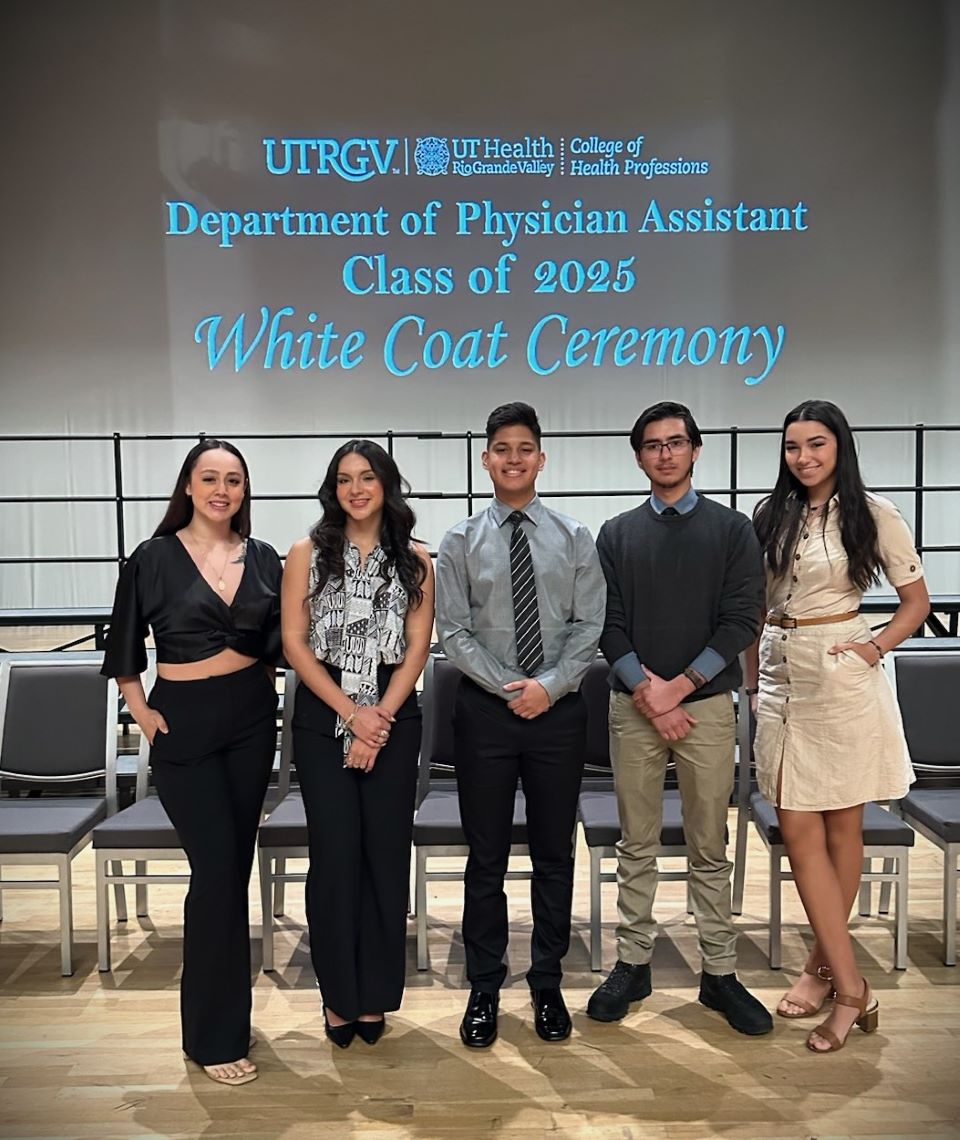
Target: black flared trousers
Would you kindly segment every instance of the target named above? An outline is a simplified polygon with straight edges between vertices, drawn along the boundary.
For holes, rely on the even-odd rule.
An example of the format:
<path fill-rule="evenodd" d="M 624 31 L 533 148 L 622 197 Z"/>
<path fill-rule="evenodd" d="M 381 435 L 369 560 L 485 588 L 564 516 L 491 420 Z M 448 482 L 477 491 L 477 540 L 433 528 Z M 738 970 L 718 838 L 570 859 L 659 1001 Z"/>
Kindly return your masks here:
<path fill-rule="evenodd" d="M 154 784 L 190 862 L 191 878 L 184 905 L 183 966 L 181 982 L 182 1049 L 197 1063 L 213 1066 L 247 1056 L 252 1004 L 248 888 L 262 806 L 276 751 L 276 689 L 264 666 L 258 664 L 231 674 L 195 681 L 157 680 L 148 704 L 165 716 L 170 732 L 157 734 L 150 754 Z"/>
<path fill-rule="evenodd" d="M 334 736 L 335 714 L 302 683 L 297 690 L 293 730 L 294 758 L 308 822 L 310 860 L 306 891 L 306 906 L 312 960 L 324 1004 L 347 1021 L 364 1014 L 394 1011 L 401 1005 L 406 969 L 406 933 L 412 829 L 421 725 L 414 693 L 399 711 L 387 745 L 380 750 L 371 773 L 343 768 L 343 738 Z M 381 668 L 380 689 L 382 694 L 391 671 Z M 329 672 L 339 681 L 338 670 Z"/>

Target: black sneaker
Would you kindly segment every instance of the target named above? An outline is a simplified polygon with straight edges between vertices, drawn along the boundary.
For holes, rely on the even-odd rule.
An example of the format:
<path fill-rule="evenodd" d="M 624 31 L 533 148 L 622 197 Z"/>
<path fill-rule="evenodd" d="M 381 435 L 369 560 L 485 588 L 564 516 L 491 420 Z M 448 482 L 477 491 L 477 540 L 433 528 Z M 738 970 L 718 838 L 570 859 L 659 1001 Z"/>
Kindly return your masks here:
<path fill-rule="evenodd" d="M 773 1020 L 771 1015 L 758 999 L 751 995 L 733 973 L 725 975 L 713 975 L 702 973 L 698 1000 L 707 1007 L 723 1014 L 731 1027 L 741 1033 L 749 1035 L 761 1035 L 771 1032 L 773 1028 Z"/>
<path fill-rule="evenodd" d="M 618 961 L 606 980 L 594 991 L 589 1000 L 586 1011 L 589 1017 L 598 1021 L 609 1022 L 619 1020 L 628 1013 L 630 1003 L 638 1001 L 650 995 L 652 991 L 650 964 L 632 965 L 622 961 Z"/>

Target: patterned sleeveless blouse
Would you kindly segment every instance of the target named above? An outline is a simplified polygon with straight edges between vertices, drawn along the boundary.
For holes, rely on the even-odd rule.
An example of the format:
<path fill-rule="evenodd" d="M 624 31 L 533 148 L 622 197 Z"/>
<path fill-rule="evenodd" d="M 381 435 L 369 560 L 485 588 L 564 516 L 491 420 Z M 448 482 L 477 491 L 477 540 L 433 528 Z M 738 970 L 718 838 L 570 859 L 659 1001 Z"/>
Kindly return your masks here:
<path fill-rule="evenodd" d="M 386 554 L 378 543 L 362 563 L 358 547 L 346 541 L 344 549 L 344 578 L 329 577 L 318 595 L 319 574 L 316 558 L 312 561 L 309 579 L 310 613 L 309 644 L 318 659 L 340 669 L 342 673 L 340 688 L 360 706 L 372 706 L 379 702 L 377 671 L 379 664 L 398 664 L 405 654 L 404 624 L 408 606 L 407 594 L 400 582 L 385 572 Z M 344 736 L 344 754 L 349 751 L 353 735 L 344 730 L 342 719 L 338 716 L 336 734 Z"/>

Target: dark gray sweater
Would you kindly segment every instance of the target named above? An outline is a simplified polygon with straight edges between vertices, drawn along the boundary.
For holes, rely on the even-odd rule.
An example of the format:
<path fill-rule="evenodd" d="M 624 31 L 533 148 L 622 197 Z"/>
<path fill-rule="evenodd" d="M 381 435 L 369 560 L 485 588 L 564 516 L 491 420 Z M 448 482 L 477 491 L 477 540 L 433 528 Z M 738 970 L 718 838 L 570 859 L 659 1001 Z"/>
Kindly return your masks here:
<path fill-rule="evenodd" d="M 596 544 L 607 583 L 606 619 L 599 647 L 611 666 L 632 651 L 658 675 L 668 680 L 680 674 L 706 646 L 716 651 L 727 664 L 721 672 L 687 699 L 693 700 L 731 690 L 742 682 L 738 656 L 756 637 L 762 616 L 763 572 L 761 552 L 750 521 L 740 513 L 700 496 L 695 507 L 685 515 L 661 516 L 647 503 L 607 521 L 600 529 Z M 628 691 L 621 679 L 611 672 L 612 687 Z"/>

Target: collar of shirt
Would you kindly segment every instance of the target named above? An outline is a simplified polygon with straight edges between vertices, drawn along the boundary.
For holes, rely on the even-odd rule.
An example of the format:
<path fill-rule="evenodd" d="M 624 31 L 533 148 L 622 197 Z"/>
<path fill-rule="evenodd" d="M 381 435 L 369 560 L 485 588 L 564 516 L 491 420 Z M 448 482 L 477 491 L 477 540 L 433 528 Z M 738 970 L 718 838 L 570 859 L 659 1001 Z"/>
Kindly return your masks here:
<path fill-rule="evenodd" d="M 667 507 L 672 505 L 677 512 L 681 515 L 689 513 L 695 506 L 698 500 L 698 494 L 692 486 L 678 501 L 672 504 L 668 504 L 661 501 L 655 494 L 651 493 L 650 499 L 650 503 L 654 511 L 658 514 L 662 514 Z"/>
<path fill-rule="evenodd" d="M 544 507 L 536 494 L 533 499 L 522 508 L 511 507 L 495 497 L 488 508 L 497 526 L 502 527 L 514 510 L 520 509 L 530 521 L 537 525 L 542 521 Z"/>

